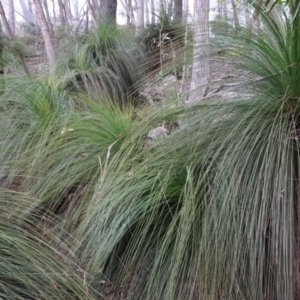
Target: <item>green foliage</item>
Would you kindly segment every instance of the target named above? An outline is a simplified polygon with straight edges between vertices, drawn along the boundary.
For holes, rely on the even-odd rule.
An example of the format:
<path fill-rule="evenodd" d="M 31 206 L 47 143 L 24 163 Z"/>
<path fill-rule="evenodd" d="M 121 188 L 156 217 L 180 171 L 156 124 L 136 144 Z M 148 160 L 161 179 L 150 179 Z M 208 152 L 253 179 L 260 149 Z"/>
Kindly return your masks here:
<path fill-rule="evenodd" d="M 96 299 L 96 293 L 89 287 L 87 283 L 83 284 L 85 274 L 77 271 L 80 269 L 76 262 L 74 257 L 67 247 L 49 227 L 46 233 L 42 228 L 46 228 L 45 224 L 35 222 L 38 216 L 36 215 L 24 222 L 22 218 L 22 211 L 27 208 L 32 200 L 30 195 L 23 193 L 1 188 L 0 191 L 1 213 L 0 218 L 0 235 L 1 239 L 0 262 L 1 269 L 0 274 L 0 293 L 1 299 L 9 300 L 28 299 Z M 49 215 L 47 221 L 51 223 L 51 219 Z M 66 241 L 67 234 L 63 233 Z"/>
<path fill-rule="evenodd" d="M 68 64 L 68 71 L 59 70 L 47 78 L 28 78 L 8 81 L 0 102 L 0 207 L 0 297 L 4 299 L 100 299 L 119 297 L 125 299 L 258 299 L 295 299 L 300 291 L 298 281 L 300 257 L 299 252 L 299 177 L 300 171 L 299 120 L 300 76 L 299 59 L 300 21 L 285 15 L 275 17 L 260 10 L 263 31 L 258 33 L 242 27 L 237 34 L 230 30 L 223 38 L 224 59 L 233 63 L 233 68 L 244 81 L 240 90 L 241 100 L 228 99 L 204 101 L 187 106 L 172 104 L 139 112 L 139 118 L 135 109 L 123 94 L 139 86 L 138 60 L 140 53 L 131 39 L 124 41 L 122 32 L 115 27 L 99 26 L 96 32 L 83 37 L 71 59 L 62 63 L 62 68 Z M 149 140 L 149 131 L 160 124 L 179 121 L 181 126 L 159 140 Z"/>
<path fill-rule="evenodd" d="M 32 22 L 24 22 L 20 24 L 20 27 L 23 32 L 28 35 L 37 36 L 39 36 L 41 34 L 41 30 L 38 26 L 38 25 Z"/>
<path fill-rule="evenodd" d="M 146 72 L 152 76 L 156 75 L 158 72 L 162 76 L 172 73 L 179 78 L 182 76 L 182 69 L 184 58 L 189 54 L 189 50 L 185 47 L 186 39 L 190 39 L 191 32 L 186 32 L 186 28 L 182 25 L 177 23 L 173 24 L 165 21 L 164 17 L 160 23 L 150 25 L 145 31 L 142 41 L 147 57 L 147 61 L 145 65 Z"/>
<path fill-rule="evenodd" d="M 75 50 L 72 55 L 71 59 L 69 59 L 67 65 L 69 72 L 65 74 L 65 64 L 62 64 L 67 88 L 72 92 L 87 92 L 91 95 L 95 96 L 107 96 L 124 104 L 134 102 L 137 95 L 136 91 L 143 75 L 143 71 L 141 67 L 143 63 L 143 55 L 134 41 L 133 36 L 118 28 L 104 21 L 100 21 L 96 29 L 78 38 L 78 43 Z"/>

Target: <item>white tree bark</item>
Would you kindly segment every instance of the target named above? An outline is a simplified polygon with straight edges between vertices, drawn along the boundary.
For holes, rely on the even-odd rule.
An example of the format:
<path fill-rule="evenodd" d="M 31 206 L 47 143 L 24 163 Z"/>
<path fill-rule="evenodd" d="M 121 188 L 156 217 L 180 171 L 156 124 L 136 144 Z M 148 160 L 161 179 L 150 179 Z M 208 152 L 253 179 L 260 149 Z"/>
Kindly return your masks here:
<path fill-rule="evenodd" d="M 65 0 L 64 2 L 64 6 L 66 14 L 67 20 L 68 20 L 68 24 L 72 27 L 73 23 L 73 16 L 70 3 L 68 0 Z"/>
<path fill-rule="evenodd" d="M 74 10 L 74 14 L 75 22 L 78 23 L 80 19 L 79 10 L 78 0 L 75 1 Z"/>
<path fill-rule="evenodd" d="M 190 91 L 190 95 L 187 102 L 193 102 L 199 100 L 204 97 L 207 90 L 207 85 L 209 82 L 210 76 L 209 41 L 209 16 L 210 4 L 209 0 L 195 0 L 194 5 L 194 44 L 193 53 L 192 74 Z"/>
<path fill-rule="evenodd" d="M 0 13 L 1 17 L 5 30 L 7 34 L 10 38 L 13 38 L 14 35 L 12 31 L 8 21 L 7 20 L 4 9 L 3 8 L 2 1 L 0 1 Z"/>
<path fill-rule="evenodd" d="M 234 0 L 231 0 L 232 7 L 234 20 L 235 25 L 235 29 L 238 30 L 239 26 L 239 20 L 237 10 L 236 4 Z"/>
<path fill-rule="evenodd" d="M 85 21 L 85 32 L 87 33 L 88 32 L 89 24 L 89 10 L 87 7 L 85 18 L 86 16 Z"/>
<path fill-rule="evenodd" d="M 62 1 L 63 0 L 58 0 L 59 11 L 59 15 L 60 25 L 63 31 L 65 31 L 66 23 L 65 15 L 64 10 L 64 5 Z"/>
<path fill-rule="evenodd" d="M 44 11 L 45 13 L 46 20 L 51 36 L 52 39 L 54 37 L 54 33 L 52 25 L 51 17 L 50 16 L 48 7 L 47 0 L 43 0 Z"/>
<path fill-rule="evenodd" d="M 142 34 L 144 30 L 144 0 L 137 0 L 137 4 L 136 25 L 135 35 L 136 37 L 140 37 Z"/>
<path fill-rule="evenodd" d="M 13 33 L 14 35 L 15 33 L 15 13 L 14 4 L 14 0 L 9 0 L 9 22 L 11 29 Z"/>
<path fill-rule="evenodd" d="M 260 23 L 259 16 L 259 12 L 255 9 L 253 13 L 252 18 L 250 22 L 250 26 L 253 31 L 258 32 L 260 29 Z M 256 6 L 259 7 L 263 4 L 263 1 L 261 0 L 256 0 L 255 3 Z"/>
<path fill-rule="evenodd" d="M 14 35 L 11 29 L 6 17 L 5 12 L 2 5 L 2 1 L 0 0 L 0 12 L 1 18 L 3 22 L 6 32 L 11 40 L 14 38 Z M 21 52 L 16 51 L 14 54 L 20 58 L 20 63 L 24 71 L 27 75 L 29 75 L 29 71 L 24 61 L 24 58 Z"/>
<path fill-rule="evenodd" d="M 155 24 L 155 2 L 154 0 L 150 0 L 151 10 L 151 24 Z"/>
<path fill-rule="evenodd" d="M 187 24 L 189 12 L 189 0 L 183 0 L 183 13 L 182 20 L 183 24 Z"/>
<path fill-rule="evenodd" d="M 134 9 L 132 5 L 132 1 L 130 0 L 125 0 L 125 3 L 123 0 L 119 0 L 119 2 L 123 7 L 126 13 L 127 22 L 127 26 L 131 25 L 135 25 Z"/>
<path fill-rule="evenodd" d="M 101 17 L 105 18 L 108 22 L 112 24 L 116 24 L 116 20 L 117 4 L 117 0 L 100 0 L 101 9 L 100 14 L 101 12 Z"/>
<path fill-rule="evenodd" d="M 249 9 L 248 5 L 247 4 L 244 12 L 244 13 L 246 25 L 248 28 L 251 26 L 251 21 Z"/>
<path fill-rule="evenodd" d="M 145 4 L 145 16 L 146 28 L 150 23 L 150 19 L 149 8 L 149 4 L 148 0 Z"/>
<path fill-rule="evenodd" d="M 52 1 L 52 7 L 53 11 L 52 9 L 53 18 L 53 22 L 54 30 L 57 26 L 57 22 L 56 9 L 55 1 L 54 0 L 50 0 Z"/>
<path fill-rule="evenodd" d="M 37 21 L 41 29 L 42 34 L 45 42 L 45 46 L 49 62 L 50 68 L 51 70 L 52 68 L 53 70 L 56 59 L 56 55 L 53 41 L 51 38 L 50 30 L 49 29 L 40 0 L 33 0 L 36 12 Z"/>
<path fill-rule="evenodd" d="M 174 21 L 178 23 L 182 23 L 183 9 L 183 0 L 174 0 Z"/>

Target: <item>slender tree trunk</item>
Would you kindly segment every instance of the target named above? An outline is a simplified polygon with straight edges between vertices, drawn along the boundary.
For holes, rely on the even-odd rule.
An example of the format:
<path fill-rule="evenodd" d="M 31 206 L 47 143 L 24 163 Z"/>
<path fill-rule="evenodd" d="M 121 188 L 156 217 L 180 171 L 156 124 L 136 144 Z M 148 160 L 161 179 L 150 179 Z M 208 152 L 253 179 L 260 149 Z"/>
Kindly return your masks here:
<path fill-rule="evenodd" d="M 221 2 L 221 8 L 222 14 L 221 14 L 224 19 L 226 20 L 228 19 L 227 12 L 227 0 L 225 0 Z"/>
<path fill-rule="evenodd" d="M 135 35 L 136 37 L 140 37 L 143 33 L 144 29 L 144 0 L 137 0 L 137 11 L 136 28 Z"/>
<path fill-rule="evenodd" d="M 235 0 L 231 0 L 232 7 L 234 20 L 235 28 L 237 31 L 239 27 L 239 21 L 238 16 L 237 9 L 236 5 Z"/>
<path fill-rule="evenodd" d="M 33 0 L 34 5 L 35 5 L 37 20 L 42 32 L 43 38 L 45 42 L 45 46 L 49 62 L 50 68 L 51 69 L 53 69 L 56 59 L 56 55 L 53 41 L 51 38 L 49 27 L 48 28 L 47 23 L 42 6 L 40 0 Z"/>
<path fill-rule="evenodd" d="M 257 9 L 255 9 L 253 13 L 252 18 L 250 24 L 251 24 L 250 26 L 251 30 L 255 30 L 253 31 L 257 32 L 261 29 L 260 28 L 259 13 Z M 263 3 L 263 0 L 256 0 L 255 2 L 255 6 L 257 7 L 261 7 Z"/>
<path fill-rule="evenodd" d="M 71 27 L 73 24 L 73 17 L 71 8 L 70 4 L 68 0 L 66 0 L 64 1 L 64 5 L 67 21 L 68 19 L 68 23 Z"/>
<path fill-rule="evenodd" d="M 174 1 L 173 0 L 169 0 L 168 4 L 167 5 L 168 9 L 167 7 L 167 12 L 168 16 L 170 16 L 171 17 L 173 13 L 173 6 L 174 2 L 173 4 Z"/>
<path fill-rule="evenodd" d="M 79 9 L 78 2 L 77 0 L 75 1 L 74 16 L 76 24 L 79 22 L 80 18 L 79 13 Z"/>
<path fill-rule="evenodd" d="M 53 11 L 52 9 L 53 17 L 53 24 L 55 30 L 57 26 L 57 20 L 56 11 L 55 2 L 56 1 L 52 0 L 52 5 Z"/>
<path fill-rule="evenodd" d="M 194 101 L 199 100 L 206 95 L 207 87 L 210 77 L 210 70 L 209 47 L 209 16 L 210 4 L 209 0 L 195 0 L 194 5 L 194 23 L 195 21 L 194 38 L 193 61 L 192 67 L 191 90 L 190 96 L 188 100 L 190 102 Z"/>
<path fill-rule="evenodd" d="M 98 14 L 97 9 L 99 8 L 94 7 L 94 3 L 90 0 L 87 0 L 88 13 L 89 12 L 91 13 L 94 24 L 96 24 L 97 16 Z"/>
<path fill-rule="evenodd" d="M 187 0 L 182 0 L 184 1 L 183 4 L 183 13 L 182 20 L 183 24 L 187 24 L 189 11 L 189 1 Z"/>
<path fill-rule="evenodd" d="M 183 1 L 181 0 L 174 0 L 174 22 L 178 23 L 182 23 L 183 9 Z"/>
<path fill-rule="evenodd" d="M 0 13 L 3 24 L 6 32 L 10 38 L 13 38 L 14 35 L 10 26 L 7 20 L 4 9 L 3 8 L 2 1 L 0 1 Z"/>
<path fill-rule="evenodd" d="M 120 0 L 120 2 L 124 9 L 126 13 L 127 23 L 128 27 L 130 25 L 135 25 L 135 19 L 132 4 L 131 0 L 125 0 L 125 2 L 122 0 Z"/>
<path fill-rule="evenodd" d="M 13 33 L 14 35 L 15 33 L 15 13 L 14 4 L 14 0 L 9 0 L 9 22 L 11 29 Z"/>
<path fill-rule="evenodd" d="M 63 33 L 65 30 L 65 25 L 66 25 L 64 13 L 64 6 L 62 0 L 58 0 L 59 11 L 59 15 L 60 25 L 62 29 Z"/>
<path fill-rule="evenodd" d="M 5 90 L 5 86 L 4 69 L 3 52 L 3 37 L 2 26 L 0 22 L 0 94 L 3 94 Z"/>
<path fill-rule="evenodd" d="M 52 40 L 54 36 L 54 33 L 51 19 L 48 8 L 47 1 L 48 0 L 43 0 L 44 9 L 45 13 L 46 20 L 51 36 Z"/>
<path fill-rule="evenodd" d="M 5 12 L 2 5 L 2 1 L 0 1 L 0 14 L 5 28 L 8 35 L 11 40 L 14 38 L 14 35 L 11 29 L 6 17 Z M 14 54 L 20 59 L 20 64 L 24 71 L 27 75 L 30 75 L 30 73 L 24 61 L 24 58 L 21 52 L 16 51 Z"/>
<path fill-rule="evenodd" d="M 244 12 L 246 25 L 249 29 L 251 26 L 251 22 L 249 8 L 247 4 Z"/>
<path fill-rule="evenodd" d="M 89 24 L 89 10 L 87 7 L 86 13 L 85 28 L 85 32 L 87 33 L 88 32 Z"/>
<path fill-rule="evenodd" d="M 151 0 L 150 4 L 151 2 L 151 24 L 155 24 L 155 1 L 153 0 Z"/>
<path fill-rule="evenodd" d="M 150 22 L 149 13 L 149 5 L 148 1 L 146 1 L 145 6 L 145 17 L 146 27 L 148 26 Z"/>
<path fill-rule="evenodd" d="M 103 8 L 103 13 L 102 15 L 109 23 L 116 24 L 116 20 L 117 4 L 117 0 L 101 0 L 101 5 Z"/>

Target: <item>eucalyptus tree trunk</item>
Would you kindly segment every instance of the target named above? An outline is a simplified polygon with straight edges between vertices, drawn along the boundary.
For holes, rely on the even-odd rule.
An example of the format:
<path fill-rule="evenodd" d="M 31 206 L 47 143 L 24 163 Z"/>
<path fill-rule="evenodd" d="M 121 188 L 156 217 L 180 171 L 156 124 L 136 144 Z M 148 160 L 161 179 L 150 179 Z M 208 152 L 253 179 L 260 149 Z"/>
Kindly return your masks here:
<path fill-rule="evenodd" d="M 64 5 L 62 1 L 63 0 L 58 0 L 59 11 L 59 15 L 60 25 L 62 29 L 62 31 L 65 31 L 66 23 L 66 21 L 64 11 Z"/>
<path fill-rule="evenodd" d="M 227 10 L 227 0 L 225 0 L 221 2 L 221 16 L 226 20 L 228 19 Z"/>
<path fill-rule="evenodd" d="M 146 27 L 150 24 L 150 20 L 149 9 L 149 5 L 148 1 L 146 1 L 145 6 L 145 17 Z"/>
<path fill-rule="evenodd" d="M 177 23 L 182 23 L 183 9 L 183 1 L 181 0 L 174 0 L 174 22 Z"/>
<path fill-rule="evenodd" d="M 124 9 L 126 13 L 126 16 L 127 22 L 126 22 L 128 26 L 131 25 L 135 25 L 134 9 L 133 8 L 132 1 L 130 0 L 125 0 L 125 2 L 122 0 L 120 0 L 120 2 Z"/>
<path fill-rule="evenodd" d="M 51 35 L 44 13 L 40 0 L 33 0 L 36 12 L 37 21 L 41 29 L 42 34 L 45 44 L 45 46 L 49 62 L 50 68 L 51 69 L 53 69 L 56 59 L 56 55 L 53 41 L 51 37 Z"/>
<path fill-rule="evenodd" d="M 77 0 L 75 2 L 74 13 L 74 17 L 76 22 L 78 23 L 80 19 L 79 11 L 79 7 L 78 2 Z"/>
<path fill-rule="evenodd" d="M 87 2 L 89 9 L 92 14 L 94 21 L 96 25 L 99 20 L 99 18 L 104 18 L 108 23 L 116 24 L 117 3 L 117 0 L 87 0 Z"/>
<path fill-rule="evenodd" d="M 250 24 L 250 28 L 256 32 L 258 32 L 260 29 L 260 27 L 259 12 L 256 8 L 253 13 L 252 18 Z M 256 7 L 261 7 L 263 3 L 263 0 L 256 0 L 254 4 L 255 4 Z"/>
<path fill-rule="evenodd" d="M 51 17 L 50 16 L 48 7 L 47 0 L 43 0 L 43 4 L 45 13 L 46 21 L 49 28 L 50 33 L 52 38 L 54 37 L 54 33 L 52 25 Z"/>
<path fill-rule="evenodd" d="M 0 13 L 3 24 L 6 32 L 11 39 L 13 36 L 14 35 L 12 30 L 10 26 L 6 17 L 5 12 L 3 8 L 2 1 L 0 1 Z"/>
<path fill-rule="evenodd" d="M 246 25 L 248 28 L 251 26 L 251 21 L 249 9 L 248 5 L 246 5 L 244 13 Z"/>
<path fill-rule="evenodd" d="M 104 9 L 100 11 L 103 11 L 102 17 L 104 17 L 109 23 L 116 24 L 117 3 L 117 2 L 117 0 L 101 0 L 101 7 Z"/>
<path fill-rule="evenodd" d="M 235 29 L 238 30 L 239 26 L 239 20 L 238 16 L 237 9 L 236 5 L 235 0 L 231 0 L 232 9 L 233 13 L 234 22 L 235 26 Z"/>
<path fill-rule="evenodd" d="M 89 25 L 89 10 L 87 7 L 85 18 L 86 16 L 85 21 L 85 33 L 89 32 L 88 31 Z"/>
<path fill-rule="evenodd" d="M 15 33 L 15 13 L 14 4 L 14 0 L 9 0 L 9 22 L 11 29 L 13 33 L 14 35 Z"/>
<path fill-rule="evenodd" d="M 183 24 L 187 24 L 188 17 L 189 11 L 189 0 L 183 0 L 183 7 L 182 20 Z"/>
<path fill-rule="evenodd" d="M 5 29 L 10 39 L 12 40 L 14 37 L 13 31 L 11 29 L 6 17 L 5 12 L 2 5 L 2 1 L 0 1 L 0 12 L 1 18 L 3 22 Z M 18 51 L 14 51 L 14 56 L 15 54 L 18 58 L 19 56 L 20 61 L 19 61 L 21 66 L 26 74 L 28 75 L 30 74 L 28 69 L 25 63 L 24 58 L 22 52 Z"/>
<path fill-rule="evenodd" d="M 155 2 L 154 0 L 150 0 L 151 10 L 151 24 L 155 24 Z"/>
<path fill-rule="evenodd" d="M 96 5 L 93 0 L 87 0 L 87 3 L 88 11 L 91 13 L 94 24 L 96 24 L 97 20 L 97 19 L 99 16 L 99 9 L 98 5 L 96 6 L 94 5 Z M 87 17 L 88 19 L 88 16 Z"/>
<path fill-rule="evenodd" d="M 190 91 L 191 91 L 188 102 L 193 102 L 197 100 L 201 100 L 201 98 L 205 97 L 210 77 L 209 41 L 209 20 L 210 0 L 195 0 L 194 5 L 194 44 L 193 53 L 192 74 Z"/>
<path fill-rule="evenodd" d="M 137 37 L 141 37 L 143 33 L 144 29 L 144 0 L 137 0 L 137 2 L 136 25 L 135 36 Z"/>
<path fill-rule="evenodd" d="M 64 6 L 66 17 L 68 22 L 67 22 L 71 27 L 73 24 L 73 17 L 71 7 L 69 0 L 65 0 L 64 2 Z"/>
<path fill-rule="evenodd" d="M 52 0 L 52 5 L 53 11 L 52 9 L 53 16 L 53 20 L 54 30 L 57 26 L 56 11 L 56 7 L 55 2 L 56 1 Z"/>
<path fill-rule="evenodd" d="M 4 71 L 3 51 L 3 36 L 2 27 L 0 23 L 0 94 L 3 94 L 5 90 L 5 86 Z"/>

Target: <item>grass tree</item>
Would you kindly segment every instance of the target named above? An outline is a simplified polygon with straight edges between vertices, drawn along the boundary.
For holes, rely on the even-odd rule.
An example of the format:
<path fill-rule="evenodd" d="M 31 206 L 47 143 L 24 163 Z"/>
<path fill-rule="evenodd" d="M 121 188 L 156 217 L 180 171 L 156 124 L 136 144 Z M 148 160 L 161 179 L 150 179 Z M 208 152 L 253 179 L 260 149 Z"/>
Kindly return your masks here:
<path fill-rule="evenodd" d="M 278 17 L 258 9 L 262 29 L 259 33 L 240 27 L 237 38 L 233 30 L 224 38 L 223 53 L 244 81 L 240 88 L 240 99 L 229 99 L 202 101 L 187 106 L 169 105 L 139 112 L 139 117 L 131 105 L 122 105 L 118 94 L 97 93 L 90 83 L 94 80 L 103 85 L 107 82 L 94 74 L 100 69 L 113 72 L 121 84 L 133 70 L 125 70 L 127 63 L 119 64 L 120 46 L 116 38 L 105 31 L 93 37 L 95 42 L 83 47 L 81 55 L 69 62 L 72 75 L 60 73 L 59 78 L 51 77 L 46 80 L 27 78 L 20 82 L 9 83 L 6 94 L 1 97 L 0 142 L 3 150 L 0 154 L 1 187 L 0 192 L 0 233 L 3 237 L 0 249 L 0 296 L 5 299 L 93 299 L 118 297 L 128 299 L 230 299 L 234 300 L 295 299 L 299 298 L 299 176 L 300 172 L 299 121 L 300 76 L 299 53 L 300 24 L 296 8 Z M 180 127 L 167 129 L 161 138 L 150 139 L 149 131 L 158 125 L 171 124 L 180 119 Z"/>
<path fill-rule="evenodd" d="M 107 285 L 114 283 L 114 288 L 123 291 L 127 299 L 200 299 L 297 299 L 299 292 L 299 243 L 298 210 L 299 204 L 298 186 L 299 162 L 298 125 L 299 121 L 299 23 L 285 15 L 280 19 L 259 10 L 263 32 L 257 33 L 242 28 L 237 36 L 227 36 L 226 53 L 235 63 L 234 68 L 243 73 L 247 86 L 242 88 L 241 100 L 224 99 L 221 103 L 216 101 L 199 103 L 182 112 L 182 119 L 186 125 L 154 144 L 150 148 L 129 156 L 122 152 L 122 159 L 117 155 L 110 163 L 105 178 L 100 181 L 87 210 L 85 221 L 77 230 L 83 241 L 77 252 L 91 274 L 98 274 L 93 284 L 100 289 L 99 280 Z M 243 99 L 244 91 L 251 92 L 251 98 Z"/>
<path fill-rule="evenodd" d="M 0 201 L 1 205 L 0 224 L 1 247 L 0 254 L 0 297 L 5 300 L 16 299 L 79 299 L 97 299 L 98 294 L 92 290 L 85 279 L 88 274 L 84 274 L 76 263 L 75 257 L 69 251 L 67 245 L 58 239 L 57 232 L 53 232 L 49 227 L 44 231 L 47 226 L 45 220 L 41 223 L 37 223 L 38 215 L 32 215 L 24 222 L 23 215 L 23 211 L 27 209 L 33 199 L 29 194 L 0 187 Z M 51 222 L 49 214 L 47 221 Z"/>
<path fill-rule="evenodd" d="M 104 20 L 100 20 L 95 30 L 91 30 L 87 35 L 83 35 L 78 38 L 78 43 L 76 48 L 64 61 L 59 71 L 62 76 L 61 84 L 66 84 L 66 89 L 73 93 L 82 92 L 99 96 L 100 98 L 104 95 L 108 96 L 115 101 L 126 103 L 133 103 L 136 99 L 137 94 L 135 93 L 143 79 L 143 67 L 144 61 L 143 54 L 139 46 L 134 40 L 130 33 L 118 28 L 113 24 Z"/>

